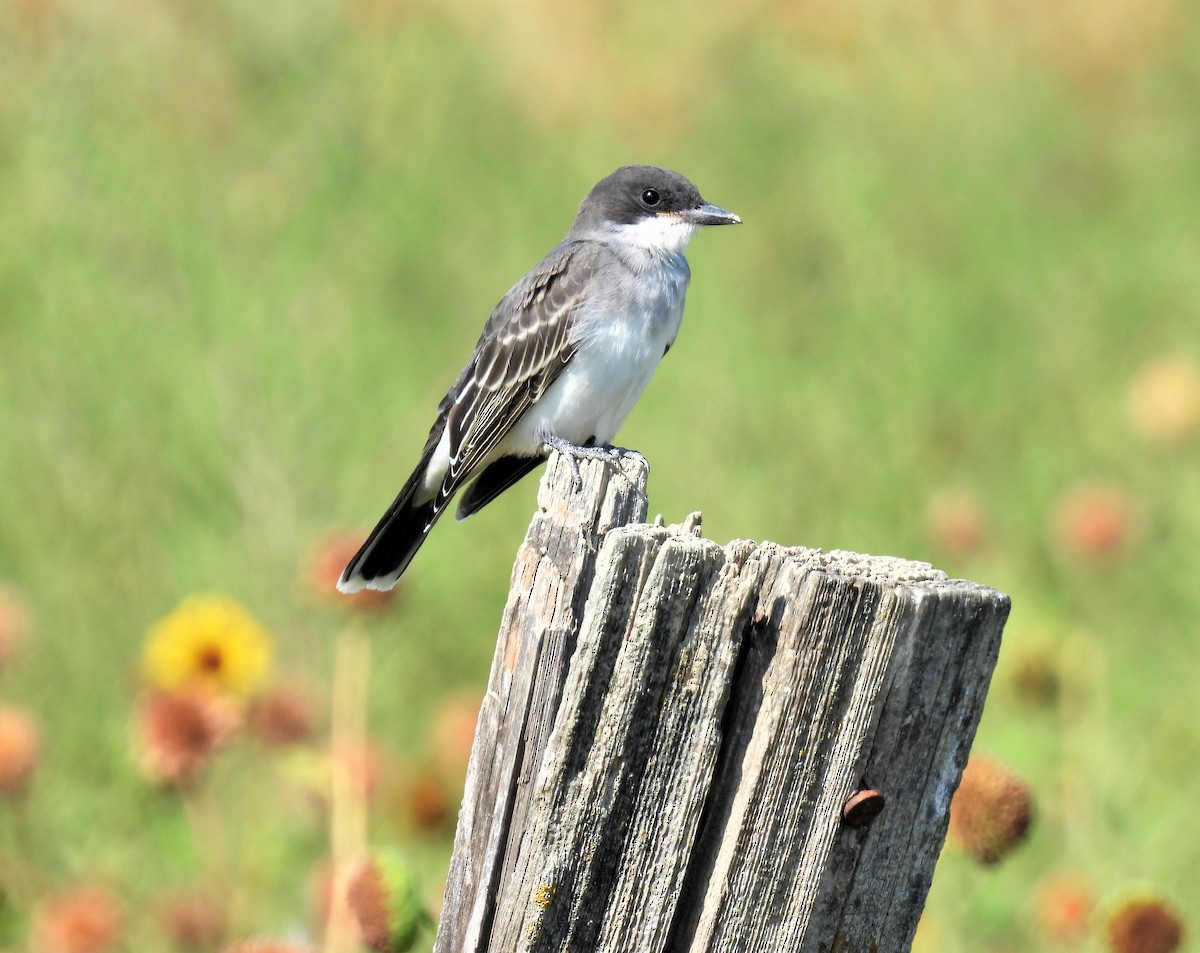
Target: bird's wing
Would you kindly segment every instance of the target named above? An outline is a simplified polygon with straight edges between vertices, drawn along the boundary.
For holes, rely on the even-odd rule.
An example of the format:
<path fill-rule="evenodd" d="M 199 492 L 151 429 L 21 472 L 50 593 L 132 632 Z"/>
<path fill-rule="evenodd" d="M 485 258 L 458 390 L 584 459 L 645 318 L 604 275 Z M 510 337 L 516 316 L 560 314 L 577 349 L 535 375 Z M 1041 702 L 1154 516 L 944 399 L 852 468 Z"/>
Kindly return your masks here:
<path fill-rule="evenodd" d="M 579 243 L 563 243 L 505 295 L 491 315 L 469 363 L 439 408 L 449 436 L 449 467 L 438 495 L 438 510 L 474 472 L 568 365 L 577 348 L 570 334 L 575 315 L 585 297 L 596 263 Z"/>

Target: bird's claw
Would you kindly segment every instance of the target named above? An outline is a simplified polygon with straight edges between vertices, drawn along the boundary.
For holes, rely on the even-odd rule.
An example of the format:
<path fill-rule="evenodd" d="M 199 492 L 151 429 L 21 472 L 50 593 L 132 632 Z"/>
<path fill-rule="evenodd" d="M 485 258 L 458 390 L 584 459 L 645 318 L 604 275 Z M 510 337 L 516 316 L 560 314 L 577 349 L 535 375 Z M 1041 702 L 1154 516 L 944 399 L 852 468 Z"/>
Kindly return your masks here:
<path fill-rule="evenodd" d="M 573 491 L 578 492 L 583 487 L 583 479 L 578 463 L 578 459 L 600 460 L 608 464 L 623 475 L 620 460 L 623 452 L 634 456 L 648 469 L 649 465 L 644 456 L 636 451 L 624 451 L 614 446 L 579 446 L 562 439 L 552 437 L 545 440 L 545 445 L 548 449 L 558 451 L 565 459 L 571 471 L 573 483 Z"/>
<path fill-rule="evenodd" d="M 582 475 L 575 455 L 569 451 L 562 453 L 570 469 L 572 477 L 572 488 L 573 492 L 578 492 L 582 489 L 583 485 Z"/>

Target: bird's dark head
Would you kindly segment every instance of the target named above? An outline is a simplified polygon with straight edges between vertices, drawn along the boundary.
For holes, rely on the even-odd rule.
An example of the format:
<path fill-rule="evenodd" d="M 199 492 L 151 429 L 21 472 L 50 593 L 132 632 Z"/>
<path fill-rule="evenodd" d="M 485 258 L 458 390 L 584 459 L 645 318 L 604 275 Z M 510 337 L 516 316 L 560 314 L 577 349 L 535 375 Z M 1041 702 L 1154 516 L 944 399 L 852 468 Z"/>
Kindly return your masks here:
<path fill-rule="evenodd" d="M 665 251 L 681 251 L 700 226 L 740 223 L 741 219 L 735 214 L 705 201 L 691 181 L 674 171 L 647 165 L 632 165 L 619 168 L 596 184 L 582 202 L 573 232 L 609 233 L 640 245 Z"/>

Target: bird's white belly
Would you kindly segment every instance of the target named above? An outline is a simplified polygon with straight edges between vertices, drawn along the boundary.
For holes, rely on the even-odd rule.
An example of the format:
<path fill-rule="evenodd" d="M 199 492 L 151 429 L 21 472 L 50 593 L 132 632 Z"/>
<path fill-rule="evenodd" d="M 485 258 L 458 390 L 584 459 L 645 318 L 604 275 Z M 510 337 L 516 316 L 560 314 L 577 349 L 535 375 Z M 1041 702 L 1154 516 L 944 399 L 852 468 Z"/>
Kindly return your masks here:
<path fill-rule="evenodd" d="M 650 380 L 663 352 L 659 350 L 656 355 L 646 353 L 622 357 L 595 351 L 577 354 L 572 367 L 558 379 L 522 422 L 522 429 L 539 443 L 550 434 L 580 445 L 593 440 L 597 445 L 611 442 Z"/>
<path fill-rule="evenodd" d="M 610 317 L 588 330 L 570 364 L 517 425 L 506 444 L 516 452 L 540 450 L 546 436 L 552 435 L 578 445 L 591 441 L 598 445 L 610 444 L 645 389 L 665 352 L 677 334 L 682 318 L 682 298 L 680 294 L 678 304 L 652 318 L 637 316 Z"/>

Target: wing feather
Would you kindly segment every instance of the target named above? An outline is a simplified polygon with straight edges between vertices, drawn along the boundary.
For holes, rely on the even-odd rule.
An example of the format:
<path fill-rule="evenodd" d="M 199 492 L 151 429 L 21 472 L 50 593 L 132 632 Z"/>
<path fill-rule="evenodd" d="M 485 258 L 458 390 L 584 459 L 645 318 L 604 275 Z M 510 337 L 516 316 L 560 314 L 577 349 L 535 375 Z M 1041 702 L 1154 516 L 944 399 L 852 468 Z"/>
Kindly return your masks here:
<path fill-rule="evenodd" d="M 568 365 L 576 348 L 570 337 L 574 318 L 595 268 L 578 243 L 563 243 L 505 296 L 489 318 L 471 360 L 438 408 L 445 419 L 449 442 L 450 466 L 436 499 L 438 511 L 508 434 L 524 414 Z"/>

